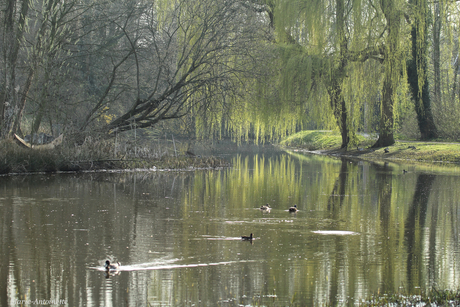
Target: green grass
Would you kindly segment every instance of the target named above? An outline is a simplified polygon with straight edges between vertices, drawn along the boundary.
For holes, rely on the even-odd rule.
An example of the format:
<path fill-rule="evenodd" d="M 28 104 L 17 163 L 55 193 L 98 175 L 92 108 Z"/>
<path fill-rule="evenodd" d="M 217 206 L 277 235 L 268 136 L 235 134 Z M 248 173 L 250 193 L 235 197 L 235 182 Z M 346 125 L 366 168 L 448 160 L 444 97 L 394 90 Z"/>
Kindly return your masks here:
<path fill-rule="evenodd" d="M 362 154 L 362 157 L 369 159 L 373 158 L 395 160 L 405 160 L 423 162 L 449 162 L 460 163 L 460 143 L 427 142 L 412 142 L 398 141 L 393 145 L 388 147 L 389 152 L 385 153 L 384 148 L 377 149 L 374 151 L 367 151 Z"/>
<path fill-rule="evenodd" d="M 310 150 L 329 149 L 340 147 L 341 143 L 341 138 L 340 134 L 333 132 L 315 131 L 302 131 L 288 137 L 279 143 L 283 146 L 302 148 Z"/>
<path fill-rule="evenodd" d="M 437 141 L 439 142 L 402 141 L 398 141 L 394 144 L 385 148 L 388 148 L 389 152 L 385 152 L 384 148 L 371 148 L 371 146 L 375 143 L 375 139 L 358 136 L 358 144 L 346 150 L 340 149 L 341 143 L 341 137 L 339 133 L 328 131 L 310 131 L 300 132 L 288 137 L 280 142 L 281 146 L 298 148 L 313 151 L 322 151 L 326 154 L 360 157 L 361 159 L 376 160 L 404 160 L 420 162 L 436 163 L 440 162 L 447 163 L 447 162 L 460 163 L 460 143 Z"/>
<path fill-rule="evenodd" d="M 342 141 L 340 133 L 332 131 L 328 131 L 306 130 L 294 134 L 286 138 L 280 142 L 280 145 L 284 146 L 300 148 L 305 149 L 312 151 L 319 150 L 330 150 L 339 149 L 342 143 Z M 358 142 L 359 146 L 364 146 L 369 145 L 373 142 L 367 139 L 363 136 L 358 135 L 356 142 Z"/>

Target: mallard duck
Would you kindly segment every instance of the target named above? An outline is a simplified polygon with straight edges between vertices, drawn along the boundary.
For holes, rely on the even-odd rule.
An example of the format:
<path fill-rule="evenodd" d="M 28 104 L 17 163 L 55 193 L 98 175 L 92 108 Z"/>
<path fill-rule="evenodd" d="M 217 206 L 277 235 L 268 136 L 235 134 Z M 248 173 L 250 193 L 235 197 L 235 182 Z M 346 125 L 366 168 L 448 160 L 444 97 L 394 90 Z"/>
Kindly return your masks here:
<path fill-rule="evenodd" d="M 243 241 L 244 240 L 248 240 L 252 241 L 253 239 L 253 233 L 251 233 L 250 236 L 243 236 L 241 237 Z"/>
<path fill-rule="evenodd" d="M 294 206 L 289 208 L 289 212 L 297 212 L 298 210 L 296 205 L 294 205 Z"/>
<path fill-rule="evenodd" d="M 262 205 L 260 208 L 260 210 L 267 211 L 271 209 L 268 203 L 266 205 Z"/>
<path fill-rule="evenodd" d="M 118 271 L 121 265 L 119 262 L 118 262 L 114 264 L 109 262 L 111 261 L 107 260 L 105 263 L 105 267 L 107 271 Z"/>

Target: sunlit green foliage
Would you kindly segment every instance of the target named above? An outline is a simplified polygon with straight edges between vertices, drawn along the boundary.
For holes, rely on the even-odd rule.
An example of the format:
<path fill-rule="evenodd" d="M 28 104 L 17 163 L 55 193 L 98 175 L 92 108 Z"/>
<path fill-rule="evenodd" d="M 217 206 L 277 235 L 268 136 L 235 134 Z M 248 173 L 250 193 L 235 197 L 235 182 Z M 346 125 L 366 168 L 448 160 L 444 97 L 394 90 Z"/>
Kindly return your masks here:
<path fill-rule="evenodd" d="M 295 130 L 290 129 L 289 133 L 307 128 L 329 129 L 338 127 L 340 131 L 349 130 L 348 140 L 342 140 L 352 145 L 356 143 L 356 131 L 374 126 L 370 122 L 375 121 L 375 106 L 380 90 L 381 68 L 365 60 L 378 54 L 372 47 L 379 44 L 379 36 L 384 29 L 385 25 L 375 8 L 359 1 L 354 1 L 343 6 L 343 1 L 278 1 L 274 2 L 274 30 L 277 43 L 273 53 L 278 59 L 278 68 L 269 72 L 270 78 L 261 85 L 266 87 L 263 98 L 266 101 L 274 100 L 281 106 L 277 108 L 267 108 L 267 103 L 259 103 L 263 113 L 275 111 L 274 115 L 265 117 L 271 119 L 272 129 L 264 129 L 272 138 L 271 130 L 280 131 L 274 136 L 284 135 L 287 126 L 276 124 L 288 118 Z M 342 117 L 342 114 L 347 114 L 348 118 Z M 283 115 L 278 119 L 275 115 Z M 346 26 L 350 30 L 343 30 Z M 344 104 L 340 105 L 342 99 Z"/>
<path fill-rule="evenodd" d="M 256 104 L 257 111 L 269 114 L 245 123 L 248 131 L 254 126 L 267 128 L 257 130 L 253 135 L 259 138 L 264 131 L 268 137 L 284 135 L 287 126 L 278 122 L 291 121 L 289 132 L 307 128 L 338 128 L 343 132 L 339 116 L 340 112 L 347 114 L 346 126 L 349 130 L 350 146 L 356 143 L 355 135 L 357 131 L 380 131 L 382 135 L 391 135 L 398 130 L 402 121 L 408 120 L 415 115 L 409 110 L 414 108 L 409 93 L 405 63 L 410 54 L 409 24 L 416 21 L 422 35 L 426 19 L 420 18 L 427 13 L 408 6 L 402 0 L 382 1 L 378 7 L 365 2 L 355 1 L 347 3 L 342 7 L 342 1 L 280 1 L 266 2 L 273 12 L 276 43 L 275 54 L 280 64 L 278 69 L 270 71 L 262 86 L 267 87 L 258 98 Z M 273 101 L 283 106 L 278 108 L 274 108 L 266 101 Z M 342 96 L 346 103 L 342 106 L 336 105 Z M 252 114 L 247 107 L 240 109 L 247 114 Z M 376 120 L 380 113 L 380 127 L 376 127 Z M 418 69 L 421 77 L 425 73 Z"/>

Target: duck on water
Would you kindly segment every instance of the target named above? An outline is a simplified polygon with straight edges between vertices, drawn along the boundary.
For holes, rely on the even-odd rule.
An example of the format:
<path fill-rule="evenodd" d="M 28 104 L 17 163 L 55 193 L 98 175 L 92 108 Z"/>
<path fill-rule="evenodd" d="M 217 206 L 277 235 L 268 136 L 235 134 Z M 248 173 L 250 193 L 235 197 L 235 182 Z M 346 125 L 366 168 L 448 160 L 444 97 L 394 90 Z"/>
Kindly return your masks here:
<path fill-rule="evenodd" d="M 119 270 L 120 266 L 121 266 L 120 262 L 114 263 L 110 263 L 110 262 L 108 259 L 105 263 L 105 267 L 107 271 L 115 271 Z"/>
<path fill-rule="evenodd" d="M 260 208 L 260 210 L 265 211 L 269 211 L 271 208 L 268 203 L 266 205 L 262 205 Z"/>

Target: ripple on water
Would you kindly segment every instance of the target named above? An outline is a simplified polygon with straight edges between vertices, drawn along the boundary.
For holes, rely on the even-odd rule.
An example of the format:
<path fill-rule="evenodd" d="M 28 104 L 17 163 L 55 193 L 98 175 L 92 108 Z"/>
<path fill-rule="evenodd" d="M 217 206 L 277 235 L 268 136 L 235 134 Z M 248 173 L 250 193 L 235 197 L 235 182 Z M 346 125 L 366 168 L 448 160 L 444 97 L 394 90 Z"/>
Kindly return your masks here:
<path fill-rule="evenodd" d="M 311 231 L 314 233 L 324 235 L 359 235 L 359 233 L 350 231 L 332 230 L 320 230 L 316 231 Z"/>
<path fill-rule="evenodd" d="M 162 262 L 154 262 L 144 263 L 129 265 L 121 265 L 117 271 L 136 271 L 159 270 L 165 270 L 183 268 L 206 267 L 211 266 L 228 265 L 237 263 L 248 262 L 255 262 L 255 260 L 248 260 L 228 261 L 205 263 L 201 263 L 183 264 L 175 263 L 182 259 L 170 259 Z M 106 271 L 105 266 L 99 266 L 97 267 L 90 267 L 88 268 L 100 271 Z"/>

